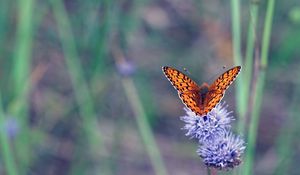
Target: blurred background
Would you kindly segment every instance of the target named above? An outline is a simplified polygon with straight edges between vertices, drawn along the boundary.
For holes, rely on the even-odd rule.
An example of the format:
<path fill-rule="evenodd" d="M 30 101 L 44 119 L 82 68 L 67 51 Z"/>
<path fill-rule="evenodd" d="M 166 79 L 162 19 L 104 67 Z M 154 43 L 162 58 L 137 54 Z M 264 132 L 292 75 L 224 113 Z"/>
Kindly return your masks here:
<path fill-rule="evenodd" d="M 237 82 L 228 89 L 224 98 L 236 119 L 232 124 L 236 134 L 240 135 L 245 139 L 247 146 L 244 161 L 238 169 L 222 172 L 218 174 L 300 174 L 298 163 L 300 156 L 299 126 L 300 68 L 299 51 L 300 37 L 300 5 L 298 0 L 281 1 L 267 0 L 240 1 L 164 0 L 143 1 L 123 0 L 114 1 L 106 0 L 95 1 L 61 0 L 38 1 L 34 0 L 12 1 L 2 0 L 0 7 L 0 86 L 1 90 L 0 103 L 0 126 L 1 130 L 0 174 L 10 175 L 25 174 L 31 175 L 100 174 L 108 175 L 157 174 L 192 175 L 207 174 L 207 169 L 196 153 L 197 141 L 187 138 L 179 117 L 184 115 L 183 105 L 178 97 L 176 92 L 161 71 L 161 66 L 169 65 L 185 72 L 200 85 L 204 82 L 212 83 L 224 70 L 241 64 L 243 68 Z"/>

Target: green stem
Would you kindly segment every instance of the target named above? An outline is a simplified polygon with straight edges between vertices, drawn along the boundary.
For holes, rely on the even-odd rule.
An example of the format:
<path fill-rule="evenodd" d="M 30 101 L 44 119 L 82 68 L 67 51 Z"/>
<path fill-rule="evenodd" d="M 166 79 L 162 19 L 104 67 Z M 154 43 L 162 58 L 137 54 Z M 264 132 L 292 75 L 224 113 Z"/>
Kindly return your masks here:
<path fill-rule="evenodd" d="M 267 10 L 266 14 L 266 18 L 264 28 L 262 44 L 261 59 L 261 65 L 264 69 L 267 66 L 268 62 L 268 58 L 270 39 L 271 34 L 272 24 L 274 13 L 275 4 L 275 0 L 268 0 Z"/>
<path fill-rule="evenodd" d="M 12 152 L 11 146 L 9 142 L 9 139 L 5 130 L 4 130 L 0 132 L 0 138 L 2 151 L 1 152 L 3 159 L 6 173 L 8 174 L 6 175 L 17 175 L 17 167 L 15 163 L 14 156 Z M 5 115 L 3 111 L 2 96 L 0 93 L 0 123 L 3 125 L 5 122 Z"/>
<path fill-rule="evenodd" d="M 245 95 L 243 100 L 246 107 L 249 103 L 250 89 L 250 84 L 252 79 L 253 63 L 253 59 L 254 47 L 256 40 L 256 30 L 258 14 L 258 10 L 259 4 L 258 2 L 254 2 L 252 1 L 250 5 L 250 17 L 248 31 L 247 41 L 247 45 L 245 58 L 244 71 L 243 70 L 244 77 L 243 75 L 244 89 Z M 247 110 L 245 110 L 241 115 L 238 121 L 238 129 L 239 133 L 244 133 L 245 131 L 246 118 Z"/>
<path fill-rule="evenodd" d="M 207 175 L 211 175 L 211 171 L 209 167 L 207 167 Z"/>
<path fill-rule="evenodd" d="M 246 152 L 245 165 L 244 174 L 247 175 L 253 174 L 252 173 L 254 156 L 255 152 L 256 139 L 257 135 L 257 129 L 258 127 L 260 114 L 263 95 L 264 86 L 265 82 L 266 70 L 268 62 L 268 53 L 269 47 L 273 16 L 275 4 L 275 0 L 269 0 L 267 6 L 266 17 L 265 21 L 264 28 L 262 43 L 262 47 L 260 64 L 258 68 L 258 77 L 257 82 L 254 87 L 255 89 L 254 97 L 253 104 L 254 102 L 251 118 L 251 120 L 248 133 L 248 142 Z"/>
<path fill-rule="evenodd" d="M 232 29 L 233 45 L 234 63 L 238 65 L 240 65 L 242 64 L 241 55 L 241 35 L 240 13 L 240 1 L 238 0 L 231 0 L 232 12 Z"/>
<path fill-rule="evenodd" d="M 241 50 L 241 33 L 240 14 L 240 1 L 238 0 L 231 0 L 232 12 L 232 27 L 233 47 L 233 57 L 235 65 L 242 65 Z M 236 96 L 237 112 L 239 117 L 244 116 L 241 114 L 244 114 L 246 110 L 246 107 L 244 99 L 245 98 L 244 87 L 242 80 L 243 74 L 241 74 L 241 77 L 236 80 Z"/>
<path fill-rule="evenodd" d="M 123 78 L 122 80 L 122 84 L 129 102 L 132 108 L 137 122 L 138 128 L 149 156 L 155 171 L 157 175 L 167 175 L 167 172 L 158 147 L 155 141 L 155 139 L 153 133 L 149 124 L 147 121 L 145 112 L 143 108 L 139 97 L 135 86 L 131 78 Z"/>
<path fill-rule="evenodd" d="M 100 133 L 94 131 L 98 128 L 96 118 L 94 107 L 95 106 L 85 79 L 83 76 L 83 71 L 76 48 L 74 36 L 71 27 L 70 21 L 69 19 L 63 3 L 59 0 L 52 0 L 51 2 L 53 7 L 54 15 L 56 20 L 59 33 L 62 44 L 64 54 L 67 67 L 71 80 L 74 92 L 75 97 L 79 108 L 79 113 L 81 117 L 82 121 L 82 137 L 86 137 L 88 142 L 93 148 L 97 149 L 101 148 L 103 152 L 104 147 L 101 139 L 102 137 Z M 81 165 L 74 165 L 71 171 L 72 173 L 80 172 L 82 171 L 76 169 L 81 167 Z M 80 150 L 80 152 L 87 152 L 90 150 L 88 149 L 83 150 L 78 148 L 77 150 Z M 76 152 L 75 158 L 79 158 L 80 153 Z M 85 163 L 84 161 L 79 163 Z M 106 173 L 103 171 L 104 175 Z"/>
<path fill-rule="evenodd" d="M 35 0 L 28 0 L 26 1 L 18 1 L 18 21 L 16 35 L 16 46 L 15 50 L 13 70 L 12 74 L 14 82 L 14 100 L 8 110 L 10 115 L 17 116 L 21 127 L 22 132 L 18 136 L 15 143 L 16 147 L 16 155 L 19 163 L 20 171 L 26 174 L 28 168 L 32 159 L 31 148 L 30 131 L 28 125 L 28 109 L 29 105 L 28 100 L 28 95 L 30 88 L 30 70 L 31 56 L 33 39 L 34 23 L 34 18 L 33 14 L 35 5 Z"/>
<path fill-rule="evenodd" d="M 103 15 L 103 17 L 101 22 L 94 32 L 93 32 L 92 36 L 96 41 L 91 44 L 96 46 L 94 56 L 95 54 L 95 69 L 91 79 L 91 83 L 98 82 L 99 82 L 99 79 L 103 79 L 103 77 L 108 76 L 104 73 L 108 68 L 105 63 L 106 56 L 108 53 L 109 49 L 109 45 L 107 44 L 111 34 L 113 22 L 115 17 L 115 11 L 114 7 L 116 2 L 109 0 L 105 0 L 101 2 L 99 6 L 99 11 L 101 8 Z"/>

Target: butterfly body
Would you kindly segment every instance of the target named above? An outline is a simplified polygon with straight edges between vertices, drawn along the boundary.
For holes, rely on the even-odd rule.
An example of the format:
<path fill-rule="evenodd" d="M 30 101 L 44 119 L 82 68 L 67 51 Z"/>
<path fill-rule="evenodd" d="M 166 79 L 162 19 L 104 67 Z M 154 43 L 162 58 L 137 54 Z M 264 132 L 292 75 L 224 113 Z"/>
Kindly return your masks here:
<path fill-rule="evenodd" d="M 209 91 L 209 85 L 207 83 L 203 83 L 200 87 L 199 93 L 202 94 L 207 94 Z"/>
<path fill-rule="evenodd" d="M 203 83 L 200 87 L 199 91 L 197 92 L 199 95 L 199 99 L 196 99 L 198 103 L 198 106 L 202 109 L 204 109 L 205 101 L 206 98 L 209 91 L 209 85 L 207 83 Z"/>
<path fill-rule="evenodd" d="M 216 80 L 210 85 L 204 83 L 200 86 L 187 76 L 183 73 L 175 69 L 170 67 L 164 66 L 163 71 L 166 76 L 173 86 L 178 92 L 178 94 L 184 104 L 190 109 L 198 116 L 204 116 L 214 108 L 220 101 L 224 97 L 225 91 L 234 80 L 239 73 L 241 68 L 240 65 L 228 70 L 224 73 Z"/>

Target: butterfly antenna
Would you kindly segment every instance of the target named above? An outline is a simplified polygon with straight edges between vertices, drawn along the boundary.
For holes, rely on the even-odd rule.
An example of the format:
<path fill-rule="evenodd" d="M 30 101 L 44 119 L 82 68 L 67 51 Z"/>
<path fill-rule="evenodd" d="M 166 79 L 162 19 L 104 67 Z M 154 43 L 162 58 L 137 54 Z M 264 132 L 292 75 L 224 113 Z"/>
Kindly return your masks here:
<path fill-rule="evenodd" d="M 216 79 L 214 78 L 221 74 L 223 73 L 221 72 L 225 72 L 224 71 L 227 67 L 228 66 L 224 65 L 223 64 L 222 69 L 219 69 L 218 72 L 209 77 L 210 78 L 206 81 L 209 82 L 210 82 L 214 79 Z"/>
<path fill-rule="evenodd" d="M 184 72 L 189 75 L 191 75 L 191 73 L 186 69 L 188 68 L 183 67 Z"/>

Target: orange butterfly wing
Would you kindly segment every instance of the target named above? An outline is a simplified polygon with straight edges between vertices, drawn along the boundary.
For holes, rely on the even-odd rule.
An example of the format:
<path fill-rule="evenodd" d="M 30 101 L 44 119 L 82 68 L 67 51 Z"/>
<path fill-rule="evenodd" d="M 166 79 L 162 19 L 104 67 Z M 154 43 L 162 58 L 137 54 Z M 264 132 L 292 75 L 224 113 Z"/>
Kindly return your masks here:
<path fill-rule="evenodd" d="M 178 92 L 179 93 L 183 93 L 189 91 L 199 91 L 199 86 L 191 79 L 187 76 L 181 72 L 175 69 L 170 67 L 165 66 L 162 68 L 164 73 L 168 79 L 174 87 Z"/>
<path fill-rule="evenodd" d="M 233 68 L 228 70 L 224 73 L 216 80 L 214 82 L 210 87 L 211 90 L 219 90 L 223 92 L 231 85 L 236 78 L 239 73 L 240 73 L 241 67 L 242 66 L 237 66 Z"/>
<path fill-rule="evenodd" d="M 199 98 L 199 93 L 200 87 L 191 79 L 187 76 L 181 72 L 175 69 L 170 67 L 164 66 L 162 69 L 167 78 L 178 92 L 178 94 L 183 103 L 190 109 L 197 114 L 201 114 L 201 110 L 198 104 Z"/>
<path fill-rule="evenodd" d="M 237 66 L 231 69 L 230 69 L 224 73 L 216 80 L 213 83 L 209 88 L 209 91 L 207 95 L 206 109 L 209 111 L 210 111 L 220 102 L 224 95 L 226 90 L 233 82 L 236 78 L 239 73 L 240 73 L 241 67 L 242 66 Z"/>
<path fill-rule="evenodd" d="M 200 96 L 199 95 L 197 92 L 193 92 L 189 93 L 184 93 L 178 94 L 182 101 L 186 106 L 187 107 L 197 115 L 202 115 L 204 111 L 200 108 L 199 103 Z"/>

